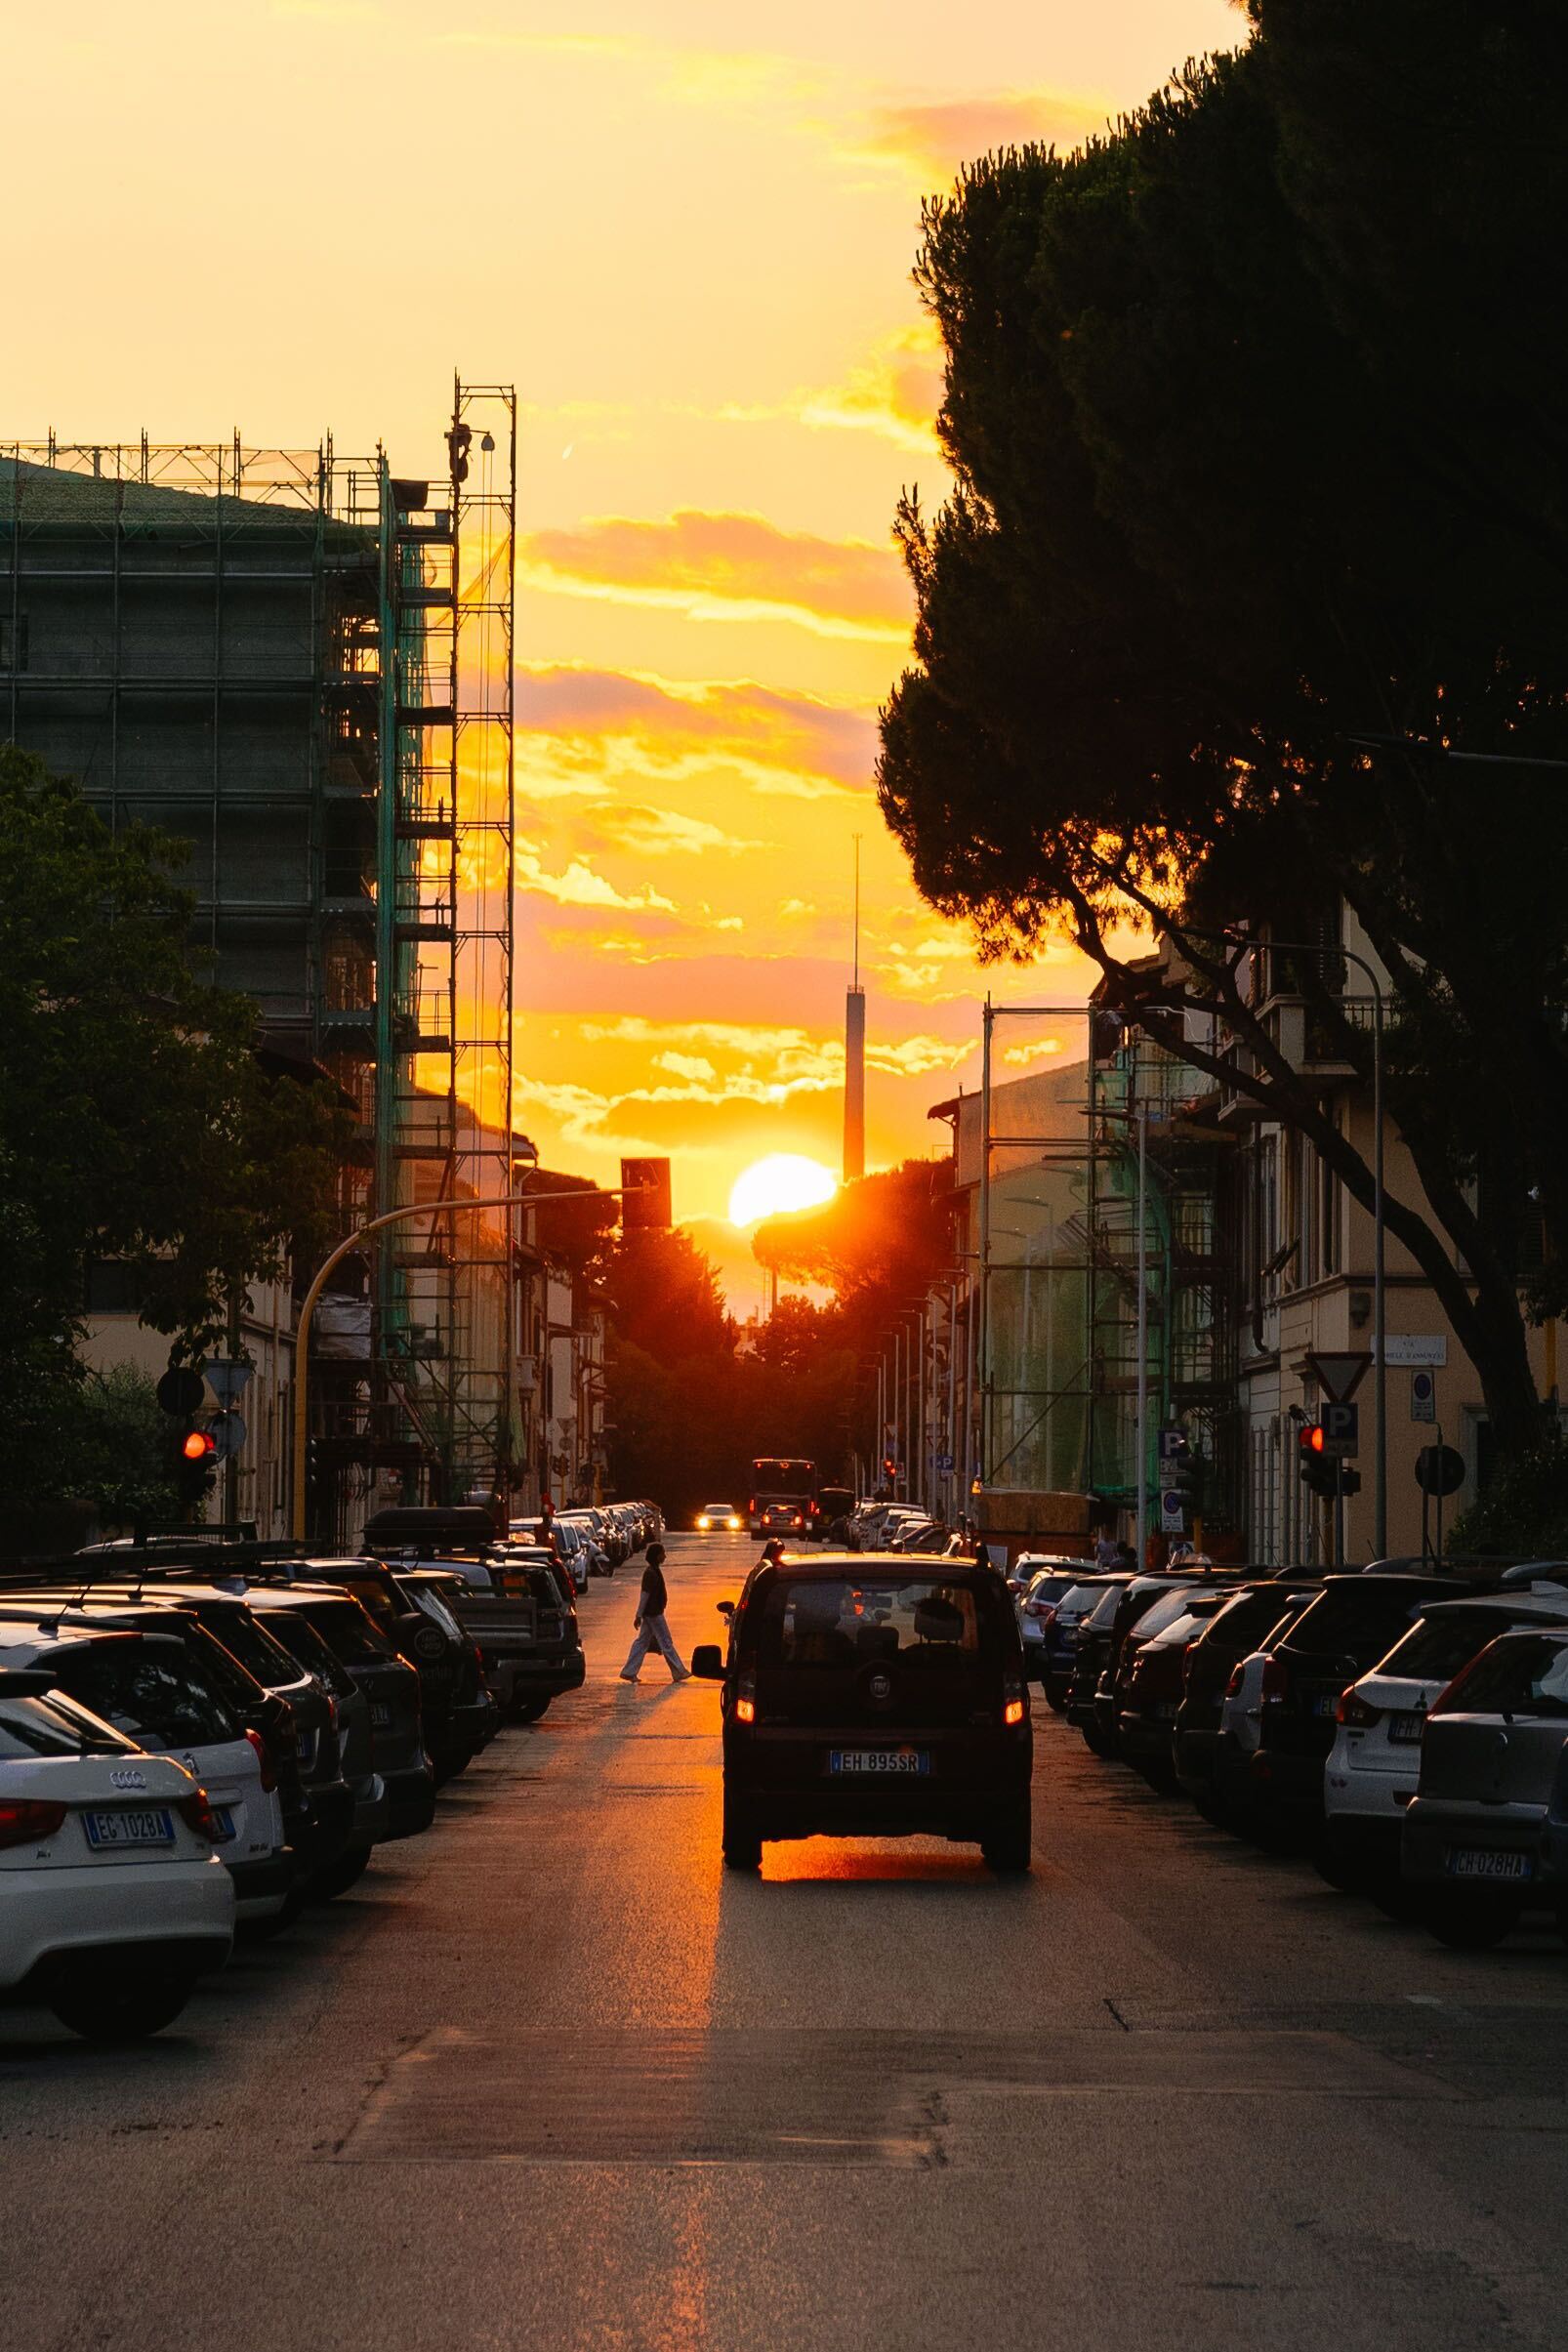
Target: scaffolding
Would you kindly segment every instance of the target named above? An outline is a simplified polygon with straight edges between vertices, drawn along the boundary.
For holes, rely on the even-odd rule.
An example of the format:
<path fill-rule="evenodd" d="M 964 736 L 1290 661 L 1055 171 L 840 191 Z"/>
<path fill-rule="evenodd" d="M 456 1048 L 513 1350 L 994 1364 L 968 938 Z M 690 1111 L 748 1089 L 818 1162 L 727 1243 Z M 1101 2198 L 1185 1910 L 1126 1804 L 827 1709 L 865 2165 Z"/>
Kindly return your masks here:
<path fill-rule="evenodd" d="M 0 442 L 0 705 L 9 737 L 75 778 L 113 831 L 142 819 L 187 842 L 195 940 L 217 980 L 253 998 L 267 1042 L 331 1075 L 356 1121 L 341 1200 L 345 1229 L 387 1206 L 503 1193 L 511 1178 L 513 674 L 516 403 L 512 388 L 455 386 L 447 479 L 436 488 L 393 475 L 385 454 L 345 460 L 326 437 L 314 451 L 220 444 Z M 368 1269 L 372 1311 L 363 1349 L 322 1380 L 315 1437 L 317 1525 L 341 1518 L 345 1484 L 390 1466 L 446 1496 L 495 1489 L 515 1460 L 509 1235 L 504 1218 L 445 1214 L 414 1242 L 388 1244 Z"/>
<path fill-rule="evenodd" d="M 1158 1430 L 1177 1426 L 1202 1468 L 1206 1525 L 1218 1530 L 1237 1524 L 1241 1472 L 1232 1259 L 1226 1245 L 1226 1139 L 1200 1101 L 1206 1082 L 1143 1032 L 1101 1008 L 986 1007 L 986 1082 L 975 1108 L 977 1240 L 973 1325 L 976 1473 L 983 1488 L 1082 1496 L 1137 1518 L 1140 1487 L 1147 1510 L 1158 1489 Z M 1076 1019 L 1085 1043 L 1031 1078 L 992 1085 L 992 1031 L 999 1019 L 1049 1020 L 1057 1032 Z M 1138 1130 L 1147 1139 L 1140 1189 Z M 1137 1400 L 1143 1394 L 1142 1463 Z"/>

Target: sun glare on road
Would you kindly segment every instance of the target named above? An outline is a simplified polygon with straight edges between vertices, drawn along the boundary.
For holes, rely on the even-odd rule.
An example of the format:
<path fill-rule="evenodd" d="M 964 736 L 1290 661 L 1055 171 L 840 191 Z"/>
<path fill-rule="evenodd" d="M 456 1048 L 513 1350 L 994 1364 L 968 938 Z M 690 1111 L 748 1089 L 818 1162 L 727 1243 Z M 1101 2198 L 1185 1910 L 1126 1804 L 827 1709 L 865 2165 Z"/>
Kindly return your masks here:
<path fill-rule="evenodd" d="M 737 1178 L 729 1199 L 729 1219 L 743 1229 L 771 1215 L 819 1206 L 833 1197 L 839 1184 L 827 1167 L 803 1155 L 772 1154 L 752 1165 Z"/>

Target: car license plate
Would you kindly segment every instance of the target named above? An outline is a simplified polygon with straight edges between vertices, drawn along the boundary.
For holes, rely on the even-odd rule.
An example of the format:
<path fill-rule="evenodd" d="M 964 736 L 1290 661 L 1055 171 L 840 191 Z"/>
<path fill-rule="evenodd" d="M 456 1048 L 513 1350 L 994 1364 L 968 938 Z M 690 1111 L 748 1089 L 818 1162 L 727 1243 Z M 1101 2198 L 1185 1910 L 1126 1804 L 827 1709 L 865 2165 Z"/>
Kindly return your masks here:
<path fill-rule="evenodd" d="M 1425 1712 L 1395 1712 L 1389 1717 L 1389 1738 L 1391 1743 L 1415 1744 L 1421 1741 L 1426 1721 Z"/>
<path fill-rule="evenodd" d="M 89 1845 L 96 1850 L 136 1846 L 172 1845 L 174 1841 L 172 1815 L 165 1807 L 133 1810 L 96 1811 L 83 1812 L 83 1822 Z"/>
<path fill-rule="evenodd" d="M 370 1724 L 375 1728 L 385 1728 L 390 1726 L 392 1718 L 391 1705 L 384 1702 L 371 1702 L 369 1712 Z"/>
<path fill-rule="evenodd" d="M 1530 1878 L 1533 1871 L 1533 1859 L 1528 1853 L 1490 1849 L 1450 1849 L 1447 1857 L 1449 1875 L 1453 1877 L 1493 1880 L 1520 1880 Z"/>
<path fill-rule="evenodd" d="M 1331 1692 L 1323 1692 L 1313 1698 L 1310 1712 L 1316 1716 L 1332 1716 L 1335 1711 L 1338 1694 Z"/>
<path fill-rule="evenodd" d="M 931 1769 L 930 1752 L 908 1748 L 875 1750 L 839 1750 L 830 1752 L 829 1764 L 830 1774 L 847 1776 L 895 1776 L 928 1774 Z"/>
<path fill-rule="evenodd" d="M 1153 1711 L 1156 1719 L 1163 1721 L 1174 1721 L 1177 1712 L 1177 1702 L 1171 1701 L 1158 1703 Z"/>
<path fill-rule="evenodd" d="M 297 1737 L 297 1757 L 302 1762 L 307 1762 L 310 1759 L 313 1749 L 313 1735 L 307 1732 L 300 1732 Z"/>
<path fill-rule="evenodd" d="M 235 1834 L 232 1813 L 228 1806 L 215 1805 L 210 1808 L 214 1825 L 213 1837 L 215 1843 L 231 1841 Z"/>

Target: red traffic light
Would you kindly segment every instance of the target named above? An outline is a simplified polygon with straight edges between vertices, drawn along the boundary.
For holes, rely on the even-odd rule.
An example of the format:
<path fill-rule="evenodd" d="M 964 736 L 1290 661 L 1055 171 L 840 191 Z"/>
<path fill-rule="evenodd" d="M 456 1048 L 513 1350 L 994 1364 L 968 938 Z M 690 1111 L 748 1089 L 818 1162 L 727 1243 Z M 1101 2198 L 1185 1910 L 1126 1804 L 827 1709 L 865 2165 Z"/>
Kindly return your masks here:
<path fill-rule="evenodd" d="M 1326 1438 L 1325 1430 L 1322 1424 L 1308 1424 L 1302 1428 L 1300 1434 L 1300 1448 L 1301 1452 L 1321 1456 L 1325 1450 Z"/>
<path fill-rule="evenodd" d="M 216 1441 L 210 1430 L 203 1428 L 191 1428 L 184 1437 L 181 1450 L 185 1460 L 193 1464 L 203 1462 L 213 1457 L 217 1450 Z"/>

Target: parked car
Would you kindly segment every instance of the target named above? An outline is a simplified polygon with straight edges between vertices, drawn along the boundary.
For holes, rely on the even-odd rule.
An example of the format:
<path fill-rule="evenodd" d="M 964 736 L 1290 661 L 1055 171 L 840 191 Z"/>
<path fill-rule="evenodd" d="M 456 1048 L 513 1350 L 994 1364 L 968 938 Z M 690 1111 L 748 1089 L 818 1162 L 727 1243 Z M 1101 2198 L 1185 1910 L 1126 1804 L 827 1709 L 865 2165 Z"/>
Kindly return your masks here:
<path fill-rule="evenodd" d="M 1552 1593 L 1516 1589 L 1431 1604 L 1376 1666 L 1342 1692 L 1336 1708 L 1337 1732 L 1324 1773 L 1325 1835 L 1318 1852 L 1319 1866 L 1333 1883 L 1398 1902 L 1403 1813 L 1417 1793 L 1425 1724 L 1434 1702 L 1491 1640 L 1515 1627 L 1568 1625 L 1568 1589 Z"/>
<path fill-rule="evenodd" d="M 263 1629 L 240 1592 L 169 1573 L 148 1578 L 136 1602 L 128 1597 L 118 1605 L 147 1609 L 158 1605 L 192 1617 L 261 1686 L 286 1702 L 293 1714 L 301 1810 L 288 1824 L 298 1861 L 303 1890 L 320 1891 L 355 1833 L 356 1797 L 345 1771 L 336 1699 Z M 106 1605 L 110 1597 L 106 1587 L 98 1584 L 94 1596 Z M 141 1622 L 152 1630 L 152 1621 L 144 1616 Z"/>
<path fill-rule="evenodd" d="M 1106 1757 L 1115 1751 L 1109 1732 L 1102 1729 L 1098 1718 L 1097 1696 L 1110 1655 L 1113 1625 L 1132 1577 L 1111 1576 L 1104 1579 L 1097 1602 L 1081 1620 L 1064 1712 L 1069 1722 L 1079 1729 L 1092 1753 Z"/>
<path fill-rule="evenodd" d="M 1489 1644 L 1432 1703 L 1424 1731 L 1418 1793 L 1403 1816 L 1403 1876 L 1432 1932 L 1448 1945 L 1474 1950 L 1499 1942 L 1529 1912 L 1548 1911 L 1568 1927 L 1568 1629 L 1507 1631 Z"/>
<path fill-rule="evenodd" d="M 1121 1754 L 1157 1787 L 1174 1790 L 1178 1786 L 1175 1754 L 1176 1728 L 1188 1660 L 1204 1632 L 1232 1597 L 1232 1588 L 1193 1589 L 1183 1594 L 1155 1601 L 1124 1647 L 1118 1677 L 1117 1736 Z"/>
<path fill-rule="evenodd" d="M 249 1588 L 246 1596 L 265 1624 L 288 1645 L 287 1620 L 302 1622 L 323 1644 L 363 1696 L 367 1708 L 375 1768 L 385 1787 L 387 1807 L 386 1837 L 395 1840 L 424 1832 L 434 1818 L 434 1776 L 423 1747 L 419 1675 L 413 1667 L 390 1646 L 362 1605 L 350 1592 L 330 1585 L 291 1584 Z"/>
<path fill-rule="evenodd" d="M 1239 1695 L 1244 1661 L 1255 1654 L 1259 1656 L 1258 1675 L 1260 1682 L 1262 1653 L 1268 1638 L 1320 1589 L 1320 1579 L 1280 1573 L 1279 1581 L 1265 1579 L 1235 1589 L 1209 1621 L 1186 1653 L 1175 1726 L 1173 1757 L 1176 1779 L 1202 1812 L 1214 1819 L 1221 1816 L 1220 1767 L 1223 1714 L 1228 1687 L 1235 1676 Z M 1249 1693 L 1238 1712 L 1255 1733 L 1248 1743 L 1248 1755 L 1256 1746 L 1256 1717 L 1250 1713 L 1254 1697 Z M 1250 1796 L 1250 1761 L 1245 1793 Z"/>
<path fill-rule="evenodd" d="M 1271 1642 L 1259 1684 L 1259 1744 L 1249 1765 L 1254 1799 L 1268 1829 L 1288 1838 L 1315 1844 L 1322 1827 L 1324 1768 L 1336 1739 L 1336 1711 L 1341 1691 L 1383 1655 L 1433 1600 L 1461 1596 L 1465 1588 L 1455 1579 L 1403 1573 L 1332 1576 L 1311 1602 Z"/>
<path fill-rule="evenodd" d="M 234 1886 L 236 1922 L 266 1932 L 293 1917 L 303 1893 L 302 1854 L 309 1851 L 309 1816 L 300 1781 L 294 1711 L 276 1701 L 192 1619 L 162 1604 L 87 1600 L 78 1605 L 10 1592 L 0 1607 L 0 1643 L 14 1662 L 60 1674 L 60 1686 L 145 1751 L 171 1755 L 208 1791 L 214 1813 L 215 1842 Z M 79 1655 L 77 1646 L 94 1638 L 113 1646 Z M 135 1646 L 144 1633 L 156 1643 L 151 1650 Z"/>
<path fill-rule="evenodd" d="M 585 1662 L 574 1605 L 557 1581 L 559 1569 L 545 1562 L 525 1562 L 513 1553 L 489 1562 L 462 1562 L 463 1590 L 452 1603 L 457 1620 L 479 1646 L 487 1678 L 504 1712 L 519 1723 L 538 1720 L 557 1694 L 583 1685 Z"/>
<path fill-rule="evenodd" d="M 376 1556 L 326 1556 L 274 1562 L 267 1571 L 268 1581 L 329 1584 L 348 1591 L 364 1607 L 380 1633 L 419 1674 L 424 1744 L 438 1787 L 464 1769 L 489 1737 L 492 1722 L 477 1649 L 459 1628 L 437 1622 L 401 1588 L 393 1565 Z M 408 1569 L 425 1563 L 418 1551 L 397 1564 Z M 435 1556 L 428 1564 L 443 1567 L 447 1562 Z"/>
<path fill-rule="evenodd" d="M 52 1690 L 52 1667 L 46 1663 L 27 1671 L 0 1663 L 0 1997 L 47 2005 L 68 2029 L 95 2043 L 127 2042 L 159 2031 L 181 2013 L 200 1976 L 224 1964 L 232 1944 L 234 1886 L 216 1850 L 217 1822 L 206 1793 L 181 1763 L 143 1751 L 99 1715 Z"/>
<path fill-rule="evenodd" d="M 1015 1565 L 1017 1589 L 1012 1596 L 1026 1662 L 1027 1677 L 1046 1683 L 1046 1632 L 1056 1606 L 1081 1578 L 1082 1563 L 1024 1554 Z"/>
<path fill-rule="evenodd" d="M 1040 1662 L 1040 1683 L 1051 1708 L 1057 1713 L 1065 1712 L 1082 1624 L 1103 1597 L 1107 1582 L 1104 1577 L 1085 1574 L 1082 1565 L 1063 1592 L 1043 1611 L 1039 1619 L 1043 1655 Z"/>
<path fill-rule="evenodd" d="M 722 1684 L 723 1861 L 730 1870 L 756 1870 L 764 1840 L 826 1835 L 931 1835 L 977 1842 L 992 1869 L 1012 1874 L 1030 1868 L 1032 1738 L 1019 1635 L 1002 1585 L 979 1567 L 832 1554 L 756 1567 L 731 1617 L 727 1663 L 718 1644 L 696 1647 L 692 1672 Z"/>

